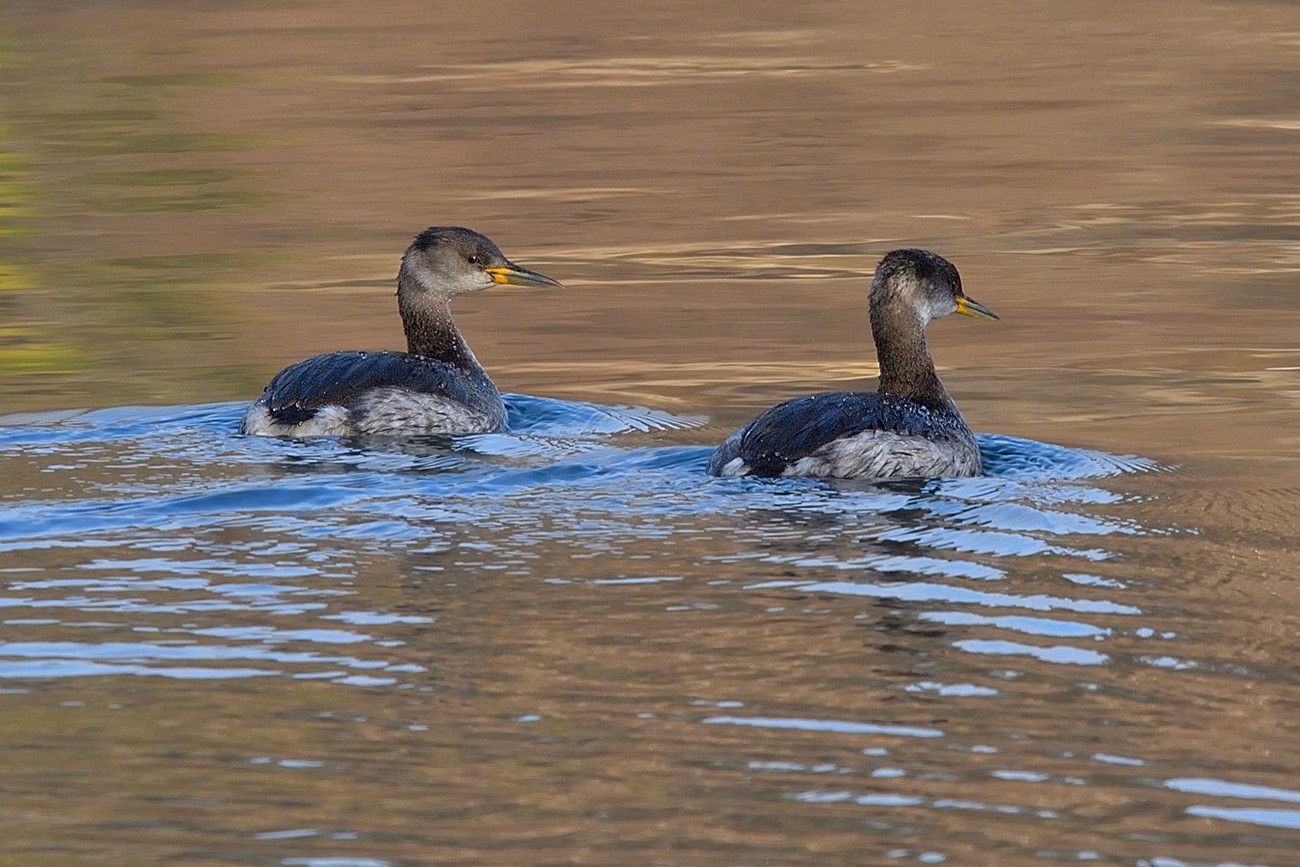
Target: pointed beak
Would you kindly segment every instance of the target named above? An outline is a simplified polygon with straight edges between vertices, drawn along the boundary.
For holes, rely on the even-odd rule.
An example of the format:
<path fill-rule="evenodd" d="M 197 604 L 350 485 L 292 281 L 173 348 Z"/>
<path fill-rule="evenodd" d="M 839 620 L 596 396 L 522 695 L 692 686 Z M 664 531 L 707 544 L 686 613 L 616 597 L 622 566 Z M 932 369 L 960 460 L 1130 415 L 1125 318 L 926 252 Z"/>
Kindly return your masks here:
<path fill-rule="evenodd" d="M 963 295 L 957 298 L 957 313 L 979 319 L 992 320 L 998 320 L 999 318 L 993 311 L 978 302 Z"/>
<path fill-rule="evenodd" d="M 540 273 L 510 263 L 505 266 L 486 268 L 485 272 L 490 275 L 494 283 L 530 287 L 562 287 L 561 283 Z"/>

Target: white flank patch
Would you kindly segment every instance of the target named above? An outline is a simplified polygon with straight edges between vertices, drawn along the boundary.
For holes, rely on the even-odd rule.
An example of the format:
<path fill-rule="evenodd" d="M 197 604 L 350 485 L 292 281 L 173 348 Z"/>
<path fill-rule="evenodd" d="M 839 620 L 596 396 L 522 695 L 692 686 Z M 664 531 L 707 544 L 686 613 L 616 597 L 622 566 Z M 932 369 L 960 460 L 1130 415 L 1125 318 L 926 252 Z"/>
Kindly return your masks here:
<path fill-rule="evenodd" d="M 359 433 L 383 434 L 483 433 L 498 430 L 504 423 L 504 414 L 498 419 L 441 396 L 411 391 L 400 387 L 387 387 L 368 390 L 358 402 L 356 428 Z"/>
<path fill-rule="evenodd" d="M 723 477 L 742 476 L 746 475 L 750 472 L 750 468 L 741 457 L 736 457 L 729 461 L 724 466 L 720 468 L 717 474 Z"/>
<path fill-rule="evenodd" d="M 888 478 L 958 476 L 978 475 L 981 471 L 978 451 L 972 444 L 969 448 L 952 440 L 933 441 L 923 437 L 869 429 L 856 435 L 834 440 L 788 466 L 782 475 L 789 476 L 883 479 Z"/>
<path fill-rule="evenodd" d="M 264 404 L 259 401 L 251 405 L 245 416 L 241 428 L 242 433 L 263 436 L 291 437 L 344 436 L 353 433 L 349 410 L 341 406 L 331 405 L 321 408 L 310 419 L 298 424 L 284 424 L 274 421 Z"/>

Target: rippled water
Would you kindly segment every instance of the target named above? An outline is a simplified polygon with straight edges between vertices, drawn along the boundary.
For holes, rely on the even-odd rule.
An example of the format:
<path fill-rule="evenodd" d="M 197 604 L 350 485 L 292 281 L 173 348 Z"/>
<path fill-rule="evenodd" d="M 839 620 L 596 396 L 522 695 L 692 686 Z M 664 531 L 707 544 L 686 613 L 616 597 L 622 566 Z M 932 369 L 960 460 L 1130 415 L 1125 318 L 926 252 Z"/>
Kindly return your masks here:
<path fill-rule="evenodd" d="M 0 864 L 237 864 L 363 867 L 445 864 L 844 865 L 1092 862 L 1151 866 L 1300 864 L 1300 735 L 1297 718 L 1300 331 L 1294 301 L 1300 254 L 1294 90 L 1300 23 L 1291 4 L 1190 2 L 1073 8 L 1052 4 L 545 4 L 503 0 L 461 11 L 402 0 L 359 6 L 211 7 L 144 2 L 76 7 L 17 1 L 0 20 L 0 682 Z M 760 408 L 802 391 L 854 387 L 874 374 L 863 303 L 871 264 L 894 246 L 927 246 L 958 264 L 966 291 L 1002 315 L 998 323 L 935 322 L 929 336 L 942 376 L 980 437 L 986 478 L 881 483 L 712 478 L 703 472 L 711 446 Z M 319 350 L 400 346 L 391 277 L 412 234 L 435 222 L 484 230 L 516 261 L 564 281 L 565 290 L 459 298 L 455 311 L 475 352 L 510 396 L 510 431 L 476 437 L 295 442 L 237 436 L 238 417 L 275 369 Z"/>
<path fill-rule="evenodd" d="M 32 806 L 21 852 L 78 862 L 110 841 L 126 860 L 149 857 L 335 864 L 612 858 L 629 849 L 653 861 L 859 863 L 879 860 L 1050 859 L 1131 858 L 1212 848 L 1284 853 L 1299 818 L 1292 768 L 1269 759 L 1267 717 L 1249 712 L 1251 684 L 1295 685 L 1289 665 L 1207 656 L 1194 631 L 1224 613 L 1212 595 L 1177 598 L 1165 583 L 1199 528 L 1156 523 L 1141 503 L 1176 467 L 994 435 L 981 436 L 988 478 L 882 484 L 712 479 L 703 473 L 709 448 L 684 444 L 700 422 L 660 412 L 512 396 L 511 433 L 424 441 L 290 442 L 233 436 L 242 404 L 113 409 L 19 420 L 0 429 L 0 452 L 10 487 L 0 528 L 5 634 L 0 660 L 11 723 L 9 782 Z M 1226 704 L 1241 728 L 1205 731 Z M 55 815 L 65 832 L 41 842 Z"/>

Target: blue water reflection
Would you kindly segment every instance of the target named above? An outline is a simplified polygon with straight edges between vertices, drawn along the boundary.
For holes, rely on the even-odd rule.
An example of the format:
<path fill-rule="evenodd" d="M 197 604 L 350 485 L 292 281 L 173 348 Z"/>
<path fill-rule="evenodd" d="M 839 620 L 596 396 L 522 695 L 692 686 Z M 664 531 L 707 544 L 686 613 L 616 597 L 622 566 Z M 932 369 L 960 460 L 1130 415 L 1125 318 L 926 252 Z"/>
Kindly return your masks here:
<path fill-rule="evenodd" d="M 714 434 L 699 420 L 651 410 L 510 396 L 511 432 L 472 437 L 298 442 L 234 436 L 242 404 L 102 411 L 7 419 L 0 429 L 0 463 L 12 482 L 0 497 L 0 679 L 12 693 L 43 683 L 120 678 L 258 685 L 319 682 L 396 696 L 467 689 L 458 653 L 512 645 L 513 626 L 483 634 L 481 625 L 555 604 L 558 633 L 616 665 L 638 630 L 653 630 L 650 647 L 721 615 L 746 625 L 718 639 L 739 659 L 774 653 L 771 683 L 754 683 L 754 695 L 674 697 L 634 715 L 640 723 L 743 735 L 725 760 L 746 767 L 758 795 L 821 809 L 865 810 L 880 827 L 910 826 L 923 813 L 994 814 L 1018 821 L 1071 822 L 1072 789 L 1163 785 L 1187 816 L 1260 827 L 1296 828 L 1295 812 L 1269 804 L 1300 800 L 1292 790 L 1184 775 L 1153 784 L 1147 755 L 1124 756 L 1088 748 L 1033 748 L 1032 726 L 1011 718 L 997 735 L 972 728 L 961 708 L 999 710 L 1039 690 L 1051 695 L 1126 694 L 1104 672 L 1232 671 L 1230 664 L 1161 649 L 1182 638 L 1128 564 L 1146 541 L 1175 533 L 1135 516 L 1125 483 L 1160 468 L 1147 461 L 993 435 L 980 436 L 989 475 L 983 478 L 865 482 L 710 478 L 704 472 Z M 563 724 L 541 700 L 509 700 L 508 724 L 543 729 Z M 845 712 L 838 700 L 856 690 L 878 691 L 880 713 Z M 861 631 L 857 642 L 822 644 L 819 629 L 830 619 Z M 794 700 L 800 674 L 817 681 L 822 703 Z M 857 758 L 812 758 L 842 739 Z M 637 623 L 608 634 L 601 622 L 633 613 Z M 808 737 L 823 744 L 805 756 L 795 744 Z M 786 635 L 790 646 L 764 647 L 772 634 Z M 403 731 L 427 731 L 428 721 L 402 722 Z M 671 664 L 636 676 L 667 678 Z M 938 848 L 906 856 L 944 858 Z"/>
<path fill-rule="evenodd" d="M 350 608 L 358 567 L 376 556 L 401 556 L 412 571 L 480 579 L 492 573 L 608 587 L 686 582 L 713 574 L 754 592 L 784 591 L 881 600 L 913 607 L 917 623 L 1093 643 L 1106 639 L 1114 625 L 1063 619 L 1060 614 L 1133 617 L 1141 610 L 1104 595 L 1061 593 L 1066 588 L 1122 590 L 1123 582 L 1078 573 L 1054 592 L 994 589 L 1031 558 L 1103 563 L 1110 552 L 1079 541 L 1147 532 L 1133 521 L 1089 511 L 1123 499 L 1087 480 L 1152 469 L 1150 462 L 993 435 L 982 435 L 988 478 L 880 483 L 708 478 L 703 472 L 710 447 L 669 443 L 697 435 L 701 419 L 642 409 L 514 396 L 509 397 L 511 432 L 479 436 L 296 442 L 233 435 L 242 404 L 111 410 L 9 418 L 0 431 L 0 460 L 31 483 L 6 492 L 0 527 L 0 574 L 9 576 L 0 603 L 15 627 L 52 611 L 162 617 L 157 629 L 186 636 L 183 648 L 111 642 L 13 642 L 0 646 L 0 676 L 31 677 L 43 659 L 58 676 L 120 673 L 195 676 L 235 677 L 283 673 L 328 662 L 343 668 L 378 667 L 400 674 L 407 669 L 365 659 L 283 651 L 285 645 L 401 645 L 393 636 L 330 629 L 167 623 L 166 616 L 260 614 L 384 627 L 433 623 L 429 616 Z M 1109 657 L 1090 646 L 1030 646 L 1019 639 L 966 636 L 951 645 L 968 653 L 1031 657 L 1058 664 L 1102 664 Z M 594 572 L 572 566 L 599 557 L 619 565 Z M 54 561 L 38 570 L 19 562 L 38 553 Z M 276 669 L 233 667 L 231 660 L 277 663 Z M 556 550 L 571 573 L 556 572 Z M 1018 612 L 1057 612 L 1055 617 L 1032 617 Z M 972 696 L 990 688 L 969 683 Z M 239 639 L 238 649 L 215 639 Z"/>

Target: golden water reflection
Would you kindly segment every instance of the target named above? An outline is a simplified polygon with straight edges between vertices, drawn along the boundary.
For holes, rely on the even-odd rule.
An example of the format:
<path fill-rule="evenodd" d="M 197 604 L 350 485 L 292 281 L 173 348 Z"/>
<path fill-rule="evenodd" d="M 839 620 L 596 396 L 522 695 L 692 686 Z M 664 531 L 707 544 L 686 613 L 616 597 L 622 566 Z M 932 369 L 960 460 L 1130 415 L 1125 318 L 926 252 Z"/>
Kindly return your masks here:
<path fill-rule="evenodd" d="M 0 37 L 0 414 L 118 406 L 81 442 L 75 413 L 6 466 L 10 534 L 1 553 L 8 666 L 80 653 L 117 675 L 6 680 L 5 840 L 32 863 L 187 861 L 549 863 L 830 864 L 1079 860 L 1277 863 L 1296 847 L 1287 807 L 1297 763 L 1292 709 L 1300 390 L 1295 284 L 1300 262 L 1300 196 L 1295 192 L 1297 19 L 1291 3 L 920 4 L 477 2 L 471 11 L 408 0 L 349 5 L 56 4 L 10 0 Z M 799 392 L 867 383 L 874 371 L 864 299 L 874 262 L 894 246 L 931 247 L 958 264 L 966 291 L 1001 314 L 999 323 L 935 322 L 929 343 L 945 381 L 976 430 L 1148 458 L 1161 471 L 1017 493 L 1004 478 L 863 507 L 853 491 L 725 492 L 684 471 L 664 482 L 646 469 L 489 490 L 488 507 L 438 487 L 438 468 L 363 450 L 241 442 L 205 425 L 216 401 L 249 401 L 283 364 L 327 349 L 401 346 L 392 279 L 409 238 L 428 224 L 464 224 L 489 234 L 513 260 L 564 281 L 559 292 L 494 292 L 458 300 L 455 313 L 476 353 L 506 391 L 672 412 L 680 421 L 601 444 L 599 457 L 713 443 L 760 408 Z M 210 667 L 273 669 L 259 677 L 163 678 L 150 668 L 213 647 L 229 653 Z M 1045 615 L 1032 607 L 1044 596 L 1116 607 Z M 128 427 L 180 406 L 152 440 Z M 104 524 L 42 530 L 50 514 Z M 1242 802 L 1274 826 L 1224 813 Z"/>

